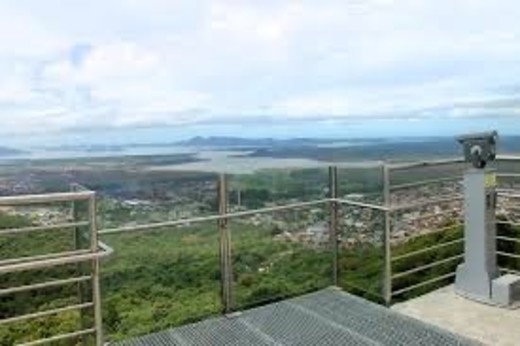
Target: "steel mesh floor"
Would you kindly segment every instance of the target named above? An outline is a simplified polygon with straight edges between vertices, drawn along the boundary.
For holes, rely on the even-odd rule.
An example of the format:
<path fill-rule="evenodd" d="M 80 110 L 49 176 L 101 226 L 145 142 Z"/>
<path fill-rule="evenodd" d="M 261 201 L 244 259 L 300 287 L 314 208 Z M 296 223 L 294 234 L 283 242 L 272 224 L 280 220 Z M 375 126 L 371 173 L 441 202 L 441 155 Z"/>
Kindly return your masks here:
<path fill-rule="evenodd" d="M 388 309 L 334 288 L 329 288 L 311 294 L 249 310 L 230 318 L 223 316 L 114 344 L 118 346 L 201 345 L 215 346 L 222 345 L 383 345 L 473 345 L 477 343 L 446 331 L 400 314 Z"/>

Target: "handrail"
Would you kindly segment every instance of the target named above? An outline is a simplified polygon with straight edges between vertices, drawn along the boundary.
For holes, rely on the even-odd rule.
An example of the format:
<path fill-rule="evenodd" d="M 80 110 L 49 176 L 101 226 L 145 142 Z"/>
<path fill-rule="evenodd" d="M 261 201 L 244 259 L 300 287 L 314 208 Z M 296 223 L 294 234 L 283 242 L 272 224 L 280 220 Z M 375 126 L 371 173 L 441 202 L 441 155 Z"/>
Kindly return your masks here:
<path fill-rule="evenodd" d="M 355 201 L 346 199 L 342 199 L 334 198 L 335 199 L 330 199 L 331 202 L 338 202 L 336 203 L 352 206 L 359 207 L 367 209 L 373 209 L 383 211 L 388 211 L 391 209 L 387 207 L 382 205 L 379 205 L 360 202 Z"/>
<path fill-rule="evenodd" d="M 520 238 L 515 238 L 503 236 L 496 236 L 496 239 L 506 241 L 519 243 L 520 245 Z"/>
<path fill-rule="evenodd" d="M 90 252 L 90 249 L 81 249 L 77 250 L 61 252 L 58 252 L 40 255 L 21 257 L 13 258 L 0 261 L 0 268 L 3 266 L 26 262 L 50 259 L 61 257 L 68 257 L 78 255 L 86 254 Z"/>
<path fill-rule="evenodd" d="M 462 180 L 462 176 L 456 175 L 458 176 L 452 177 L 447 177 L 435 179 L 431 179 L 419 181 L 417 182 L 409 183 L 394 185 L 390 186 L 390 190 L 395 191 L 395 190 L 406 189 L 412 187 L 422 186 L 427 185 L 443 182 L 454 181 L 458 181 Z"/>
<path fill-rule="evenodd" d="M 23 344 L 19 344 L 16 346 L 33 346 L 49 344 L 58 341 L 74 338 L 80 337 L 85 335 L 97 333 L 95 328 L 88 328 L 90 329 L 86 329 L 74 332 L 69 333 L 61 334 L 51 337 L 34 341 L 22 343 Z"/>
<path fill-rule="evenodd" d="M 458 201 L 463 199 L 463 195 L 459 194 L 456 194 L 449 197 L 444 198 L 432 199 L 426 200 L 421 202 L 405 204 L 399 204 L 391 206 L 391 210 L 394 211 L 398 211 L 420 207 L 436 204 L 448 202 Z"/>
<path fill-rule="evenodd" d="M 399 273 L 392 276 L 392 279 L 396 279 L 421 271 L 432 268 L 438 265 L 446 263 L 463 258 L 465 256 L 462 254 L 460 255 L 453 256 L 445 259 L 429 263 L 429 264 L 417 267 L 403 272 L 399 272 Z"/>
<path fill-rule="evenodd" d="M 464 159 L 458 158 L 448 158 L 446 159 L 442 159 L 426 161 L 411 162 L 405 163 L 389 163 L 388 166 L 391 170 L 398 169 L 406 169 L 420 167 L 427 167 L 437 165 L 441 165 L 457 163 L 464 163 L 465 161 Z"/>
<path fill-rule="evenodd" d="M 516 222 L 508 221 L 497 220 L 496 222 L 497 224 L 501 224 L 513 226 L 520 226 L 520 222 Z"/>
<path fill-rule="evenodd" d="M 442 243 L 429 247 L 422 249 L 414 251 L 408 253 L 393 257 L 391 260 L 393 261 L 397 261 L 403 259 L 411 257 L 431 251 L 450 246 L 460 243 L 464 242 L 464 238 L 460 238 L 455 240 Z"/>
<path fill-rule="evenodd" d="M 499 270 L 507 273 L 514 274 L 520 276 L 520 271 L 516 270 L 514 270 L 507 268 L 503 267 L 499 267 Z"/>
<path fill-rule="evenodd" d="M 495 175 L 499 178 L 520 178 L 520 173 L 498 173 Z"/>
<path fill-rule="evenodd" d="M 514 198 L 520 198 L 520 193 L 511 193 L 499 192 L 498 195 L 499 197 Z"/>
<path fill-rule="evenodd" d="M 520 156 L 516 155 L 497 155 L 496 160 L 499 161 L 520 161 Z"/>
<path fill-rule="evenodd" d="M 91 280 L 92 277 L 89 275 L 85 276 L 77 277 L 67 279 L 55 280 L 48 281 L 40 283 L 30 285 L 26 285 L 9 288 L 4 289 L 0 289 L 0 296 L 16 293 L 46 288 L 61 286 L 73 283 L 85 282 Z"/>
<path fill-rule="evenodd" d="M 26 233 L 40 231 L 54 230 L 66 228 L 81 227 L 88 226 L 90 222 L 86 221 L 82 221 L 78 222 L 72 222 L 50 225 L 32 226 L 28 227 L 16 228 L 12 228 L 4 229 L 0 230 L 0 236 L 10 234 L 22 233 Z"/>
<path fill-rule="evenodd" d="M 95 192 L 91 191 L 82 191 L 80 192 L 52 193 L 48 194 L 27 195 L 13 196 L 8 196 L 0 197 L 0 206 L 15 206 L 31 204 L 37 204 L 59 202 L 63 202 L 79 200 L 85 200 L 91 198 L 95 196 Z"/>
<path fill-rule="evenodd" d="M 74 263 L 78 263 L 102 258 L 108 255 L 106 251 L 99 251 L 92 253 L 63 257 L 33 261 L 34 262 L 26 262 L 13 264 L 4 266 L 0 266 L 0 274 L 30 270 L 45 268 L 62 265 Z"/>
<path fill-rule="evenodd" d="M 410 219 L 403 220 L 402 222 L 407 223 L 416 222 L 426 220 L 431 218 L 440 217 L 452 214 L 455 212 L 452 210 L 447 210 L 437 213 L 431 213 L 425 214 L 421 216 Z"/>
<path fill-rule="evenodd" d="M 429 285 L 437 282 L 442 281 L 455 276 L 457 272 L 452 272 L 447 274 L 443 275 L 424 281 L 421 282 L 392 292 L 392 296 L 397 296 L 403 293 L 405 293 L 421 287 Z"/>
<path fill-rule="evenodd" d="M 237 218 L 259 214 L 295 209 L 324 204 L 329 203 L 332 199 L 323 199 L 277 206 L 243 211 L 227 213 L 215 215 L 197 217 L 163 222 L 129 226 L 124 226 L 116 228 L 99 230 L 98 235 L 137 231 L 144 231 L 187 224 L 200 223 L 225 219 Z"/>
<path fill-rule="evenodd" d="M 106 254 L 105 256 L 110 256 L 113 252 L 114 254 L 114 249 L 105 243 L 101 241 L 98 241 L 98 244 L 99 248 L 103 250 Z"/>
<path fill-rule="evenodd" d="M 501 251 L 496 251 L 496 254 L 500 256 L 513 258 L 518 259 L 520 259 L 520 255 L 509 253 Z"/>
<path fill-rule="evenodd" d="M 71 305 L 59 308 L 51 309 L 47 310 L 23 315 L 4 319 L 0 319 L 0 325 L 4 325 L 41 317 L 43 317 L 69 311 L 83 309 L 92 307 L 94 305 L 91 301 L 86 303 Z"/>

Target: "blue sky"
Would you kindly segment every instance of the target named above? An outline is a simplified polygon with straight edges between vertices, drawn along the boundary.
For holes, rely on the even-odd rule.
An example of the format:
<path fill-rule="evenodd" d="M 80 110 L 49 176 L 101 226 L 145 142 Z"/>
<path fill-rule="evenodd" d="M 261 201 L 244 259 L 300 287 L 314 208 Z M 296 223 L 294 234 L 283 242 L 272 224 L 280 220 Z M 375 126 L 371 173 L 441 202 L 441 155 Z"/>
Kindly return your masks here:
<path fill-rule="evenodd" d="M 493 128 L 508 134 L 520 133 L 520 2 L 513 0 L 452 0 L 448 2 L 431 0 L 236 1 L 120 0 L 61 0 L 0 0 L 0 133 L 5 143 L 77 141 L 95 140 L 101 142 L 172 140 L 198 135 L 217 135 L 338 137 L 450 135 L 460 132 Z"/>

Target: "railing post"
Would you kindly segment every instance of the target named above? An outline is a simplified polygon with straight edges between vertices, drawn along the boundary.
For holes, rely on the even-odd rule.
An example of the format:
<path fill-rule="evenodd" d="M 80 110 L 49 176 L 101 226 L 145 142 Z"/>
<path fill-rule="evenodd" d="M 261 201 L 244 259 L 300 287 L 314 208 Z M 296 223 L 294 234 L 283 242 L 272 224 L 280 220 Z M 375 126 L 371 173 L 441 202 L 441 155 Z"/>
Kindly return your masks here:
<path fill-rule="evenodd" d="M 389 209 L 391 205 L 390 178 L 390 171 L 389 166 L 384 162 L 382 166 L 383 184 L 383 190 L 384 206 L 387 208 L 384 212 L 384 237 L 383 241 L 384 247 L 384 263 L 383 286 L 383 296 L 385 305 L 390 306 L 392 299 L 392 276 L 391 253 L 391 226 L 392 228 L 391 219 L 392 215 Z"/>
<path fill-rule="evenodd" d="M 329 197 L 332 199 L 329 203 L 330 212 L 329 215 L 329 227 L 330 245 L 332 252 L 332 281 L 334 286 L 338 286 L 338 275 L 339 271 L 338 266 L 338 212 L 339 203 L 335 200 L 338 194 L 337 175 L 337 166 L 329 166 Z"/>
<path fill-rule="evenodd" d="M 88 239 L 85 235 L 85 227 L 78 226 L 74 228 L 74 250 L 79 250 L 89 248 Z M 77 222 L 85 219 L 86 215 L 85 201 L 71 201 L 73 222 Z M 77 282 L 77 291 L 80 305 L 81 304 L 89 302 L 90 290 L 87 282 Z M 90 328 L 91 321 L 89 321 L 89 317 L 84 309 L 79 309 L 80 329 L 83 330 Z M 77 263 L 76 268 L 78 277 L 88 275 L 89 270 L 88 267 L 88 263 Z M 82 346 L 88 345 L 88 336 L 81 336 L 80 339 Z M 77 184 L 72 184 L 70 188 L 72 192 L 76 192 L 80 190 Z M 82 206 L 84 210 L 80 210 Z"/>
<path fill-rule="evenodd" d="M 221 298 L 224 309 L 224 313 L 229 313 L 233 310 L 232 295 L 232 269 L 230 235 L 227 218 L 220 218 L 218 222 L 219 235 L 220 253 L 221 289 Z M 225 174 L 220 174 L 218 184 L 218 206 L 220 215 L 226 215 L 228 211 L 228 197 L 227 180 Z"/>
<path fill-rule="evenodd" d="M 92 267 L 91 274 L 92 272 L 92 294 L 94 314 L 95 342 L 96 346 L 103 346 L 103 334 L 102 319 L 101 304 L 100 281 L 100 271 L 99 258 L 94 258 L 91 263 Z M 96 253 L 98 250 L 98 238 L 96 220 L 96 197 L 94 193 L 88 200 L 88 215 L 90 227 L 91 238 L 90 249 L 92 253 Z"/>

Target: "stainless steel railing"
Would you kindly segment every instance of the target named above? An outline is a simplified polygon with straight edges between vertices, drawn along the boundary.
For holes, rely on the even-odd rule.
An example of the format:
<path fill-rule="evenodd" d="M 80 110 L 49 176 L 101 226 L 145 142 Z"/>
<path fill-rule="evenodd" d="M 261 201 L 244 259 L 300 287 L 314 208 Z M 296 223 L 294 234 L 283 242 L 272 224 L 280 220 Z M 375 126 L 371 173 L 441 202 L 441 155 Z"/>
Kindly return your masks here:
<path fill-rule="evenodd" d="M 0 289 L 0 297 L 4 297 L 18 293 L 58 287 L 74 284 L 80 285 L 90 283 L 91 297 L 80 297 L 80 303 L 56 308 L 51 308 L 40 311 L 7 317 L 0 319 L 0 326 L 8 326 L 13 324 L 56 315 L 71 311 L 78 311 L 83 315 L 87 309 L 93 310 L 93 325 L 72 332 L 20 343 L 17 345 L 38 345 L 67 340 L 75 339 L 93 335 L 97 346 L 102 344 L 101 300 L 99 286 L 99 259 L 107 255 L 107 250 L 99 248 L 95 218 L 95 193 L 90 191 L 5 197 L 0 197 L 0 206 L 23 206 L 63 202 L 83 202 L 88 204 L 87 220 L 62 223 L 51 225 L 41 225 L 4 229 L 0 231 L 0 236 L 17 236 L 28 233 L 41 232 L 52 230 L 73 230 L 77 237 L 82 237 L 88 234 L 89 242 L 85 248 L 78 248 L 74 250 L 54 252 L 30 256 L 26 256 L 3 259 L 0 263 L 0 275 L 40 269 L 51 268 L 68 264 L 91 263 L 91 268 L 88 273 L 62 279 L 52 279 L 45 281 Z M 88 230 L 81 233 L 82 228 Z"/>

